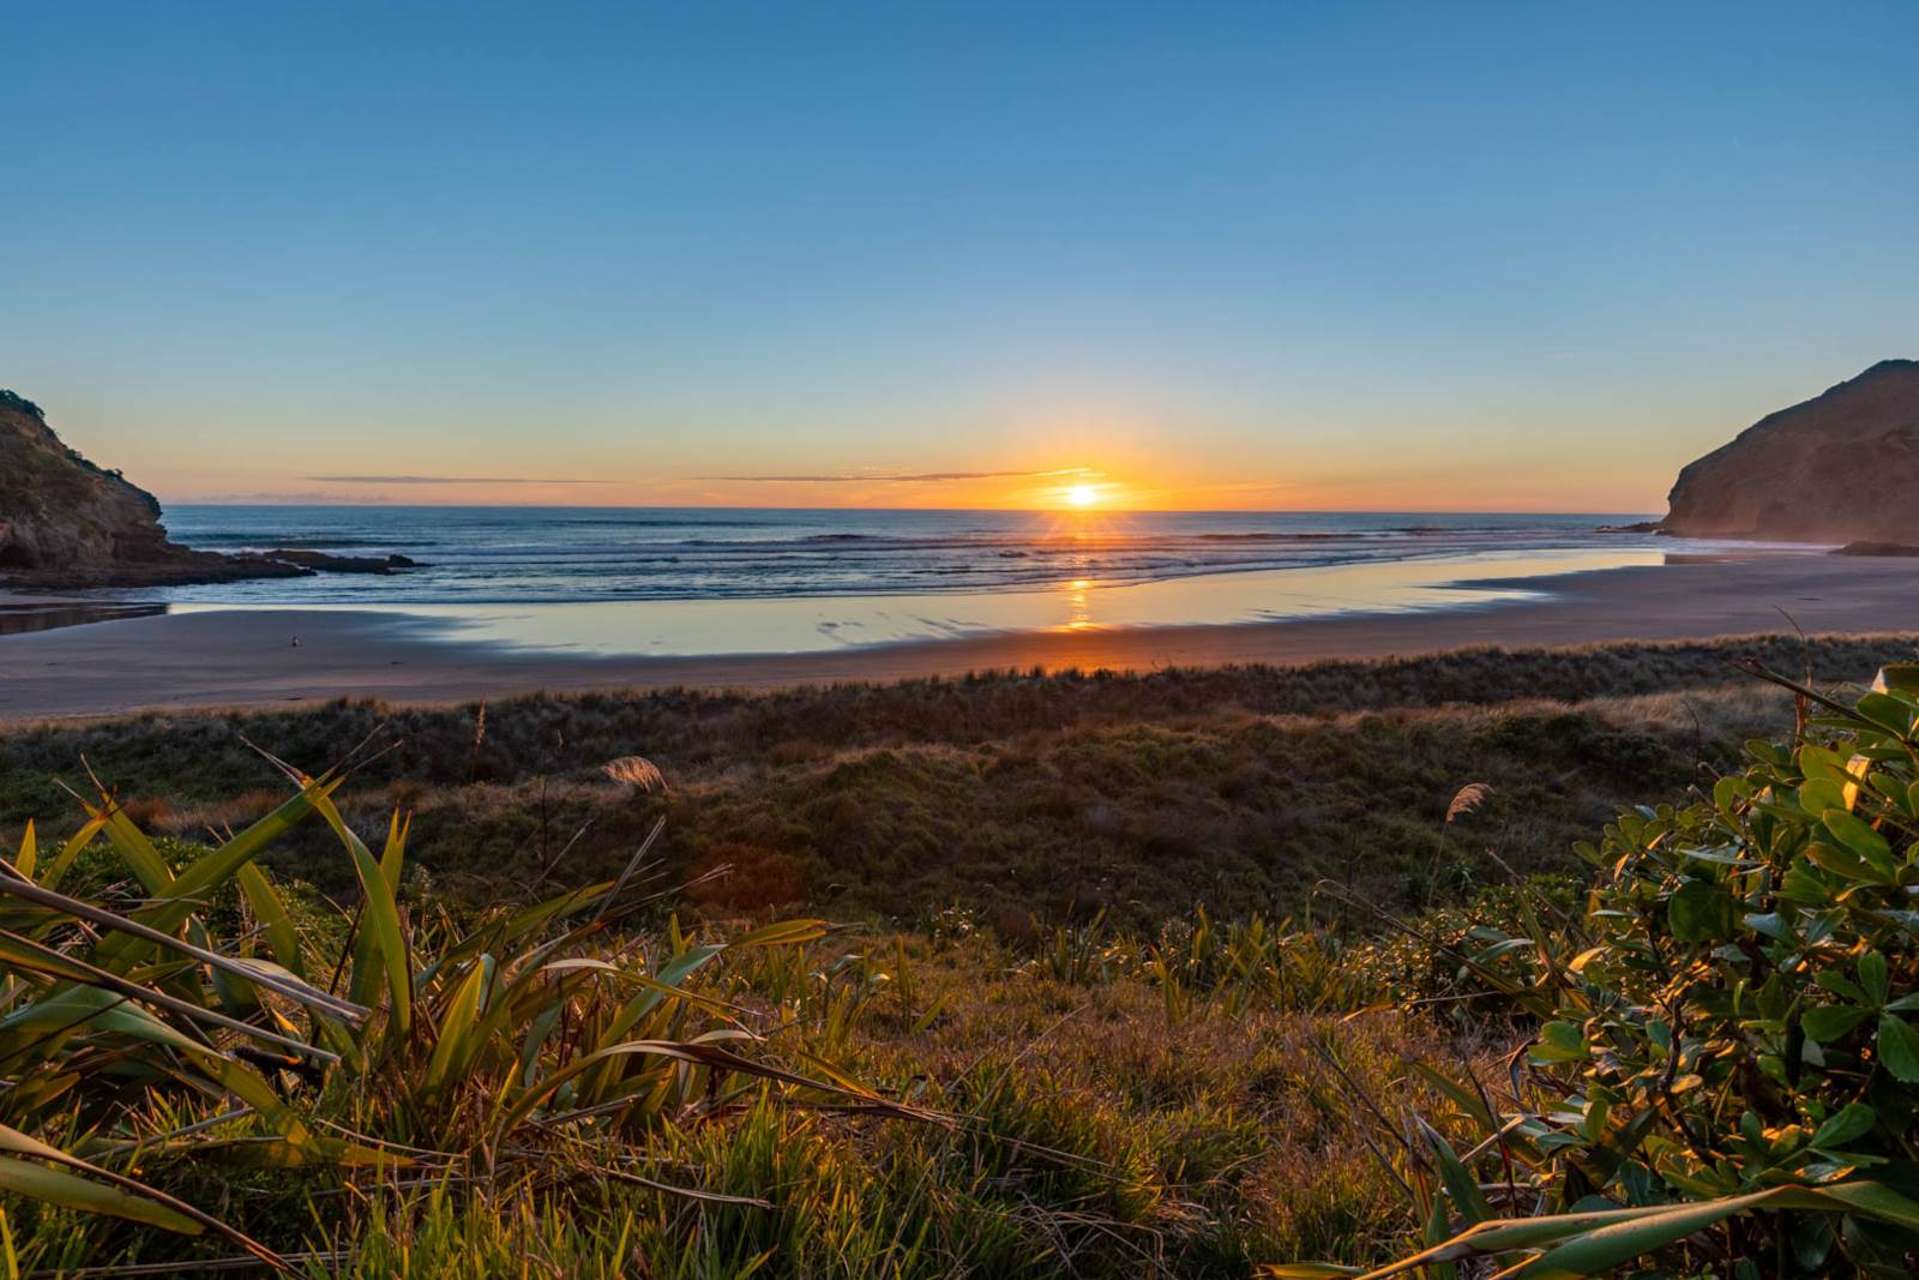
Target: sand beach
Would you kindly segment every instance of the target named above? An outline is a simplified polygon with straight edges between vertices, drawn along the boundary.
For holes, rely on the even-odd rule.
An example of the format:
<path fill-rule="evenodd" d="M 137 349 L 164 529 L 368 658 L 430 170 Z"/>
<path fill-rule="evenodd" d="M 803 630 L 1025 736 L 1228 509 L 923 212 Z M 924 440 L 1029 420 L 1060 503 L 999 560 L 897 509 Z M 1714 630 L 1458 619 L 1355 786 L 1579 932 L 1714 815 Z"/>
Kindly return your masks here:
<path fill-rule="evenodd" d="M 468 638 L 465 627 L 430 614 L 365 610 L 212 609 L 125 618 L 0 637 L 0 716 L 15 721 L 194 707 L 261 707 L 351 697 L 407 704 L 496 699 L 537 691 L 674 687 L 754 689 L 850 681 L 877 681 L 1029 668 L 1132 671 L 1241 664 L 1297 664 L 1337 658 L 1384 658 L 1471 647 L 1540 648 L 1630 640 L 1674 640 L 1802 631 L 1811 634 L 1919 632 L 1919 562 L 1801 555 L 1643 565 L 1524 579 L 1460 581 L 1463 605 L 1392 612 L 1336 614 L 1276 622 L 1193 626 L 1052 627 L 791 653 L 752 652 L 750 633 L 735 653 L 664 656 L 574 651 Z"/>

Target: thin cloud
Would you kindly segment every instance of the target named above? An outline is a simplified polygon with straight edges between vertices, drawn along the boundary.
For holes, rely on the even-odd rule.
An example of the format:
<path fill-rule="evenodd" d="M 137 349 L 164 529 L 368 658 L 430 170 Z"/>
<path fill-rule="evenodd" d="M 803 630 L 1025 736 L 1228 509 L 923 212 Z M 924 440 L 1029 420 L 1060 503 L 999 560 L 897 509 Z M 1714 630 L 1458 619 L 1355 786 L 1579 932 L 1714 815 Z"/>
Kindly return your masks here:
<path fill-rule="evenodd" d="M 337 503 L 382 503 L 389 501 L 384 497 L 360 497 L 319 490 L 302 491 L 267 491 L 219 492 L 172 497 L 168 500 L 178 504 L 208 504 L 212 505 L 255 504 L 280 505 L 321 505 Z"/>
<path fill-rule="evenodd" d="M 490 484 L 495 485 L 558 484 L 575 485 L 612 483 L 608 480 L 559 478 L 430 476 L 416 475 L 330 475 L 302 477 L 308 482 L 332 483 L 414 485 Z"/>
<path fill-rule="evenodd" d="M 735 475 L 699 477 L 703 480 L 733 482 L 826 483 L 889 482 L 899 483 L 944 482 L 1007 478 L 1025 478 L 1032 479 L 1092 474 L 1089 469 L 1082 466 L 1048 470 L 959 471 L 914 473 L 885 473 L 863 472 L 815 474 Z"/>

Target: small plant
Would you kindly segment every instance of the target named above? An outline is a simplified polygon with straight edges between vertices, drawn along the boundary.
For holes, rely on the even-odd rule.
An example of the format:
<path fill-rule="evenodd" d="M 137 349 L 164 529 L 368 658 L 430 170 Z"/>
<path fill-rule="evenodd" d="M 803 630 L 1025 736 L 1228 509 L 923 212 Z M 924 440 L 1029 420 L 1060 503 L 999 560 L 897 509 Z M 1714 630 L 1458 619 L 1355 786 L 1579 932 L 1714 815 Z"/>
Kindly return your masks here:
<path fill-rule="evenodd" d="M 1259 1008 L 1301 1012 L 1357 1009 L 1385 994 L 1364 967 L 1352 963 L 1351 949 L 1338 937 L 1320 928 L 1298 927 L 1290 917 L 1273 923 L 1257 913 L 1242 921 L 1215 922 L 1202 907 L 1189 920 L 1167 924 L 1147 954 L 1147 972 L 1167 993 L 1169 1015 L 1176 1021 L 1192 1011 L 1194 996 L 1207 1001 L 1207 1007 L 1237 1019 Z"/>
<path fill-rule="evenodd" d="M 1114 936 L 1107 927 L 1107 911 L 1101 907 L 1084 925 L 1061 924 L 1045 930 L 1036 919 L 1032 921 L 1032 930 L 1040 939 L 1039 953 L 1034 963 L 1034 971 L 1060 983 L 1085 986 L 1107 983 L 1120 973 L 1130 971 L 1135 957 L 1126 940 Z"/>
<path fill-rule="evenodd" d="M 44 419 L 44 412 L 37 404 L 10 390 L 0 388 L 0 409 L 10 409 L 24 413 L 35 418 Z"/>

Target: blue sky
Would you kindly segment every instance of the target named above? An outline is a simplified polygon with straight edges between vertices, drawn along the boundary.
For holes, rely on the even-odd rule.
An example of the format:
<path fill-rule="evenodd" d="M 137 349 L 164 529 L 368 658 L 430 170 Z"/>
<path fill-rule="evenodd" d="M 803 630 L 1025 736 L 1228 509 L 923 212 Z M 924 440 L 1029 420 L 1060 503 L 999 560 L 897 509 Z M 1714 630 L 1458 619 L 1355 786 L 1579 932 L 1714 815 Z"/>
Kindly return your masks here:
<path fill-rule="evenodd" d="M 0 138 L 11 183 L 0 208 L 0 383 L 40 401 L 69 440 L 171 499 L 261 493 L 407 500 L 932 504 L 1046 503 L 1052 479 L 889 480 L 886 475 L 1091 468 L 1117 505 L 1657 510 L 1676 467 L 1755 419 L 1892 355 L 1919 356 L 1918 5 L 1247 5 L 13 5 L 1 18 Z M 307 477 L 398 476 L 595 481 L 589 485 L 398 485 Z M 857 477 L 840 483 L 713 478 L 796 474 Z"/>

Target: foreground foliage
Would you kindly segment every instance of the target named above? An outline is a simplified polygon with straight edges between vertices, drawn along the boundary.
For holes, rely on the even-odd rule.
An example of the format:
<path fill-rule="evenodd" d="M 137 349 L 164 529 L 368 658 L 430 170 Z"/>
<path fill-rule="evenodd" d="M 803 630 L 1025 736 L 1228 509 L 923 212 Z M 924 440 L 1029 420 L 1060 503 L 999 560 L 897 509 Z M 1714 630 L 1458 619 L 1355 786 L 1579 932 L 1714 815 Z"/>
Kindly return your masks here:
<path fill-rule="evenodd" d="M 32 825 L 0 889 L 0 961 L 5 973 L 0 1048 L 11 1086 L 0 1093 L 0 1187 L 49 1205 L 112 1216 L 186 1235 L 214 1232 L 277 1268 L 289 1265 L 264 1244 L 180 1199 L 94 1161 L 125 1153 L 147 1168 L 220 1160 L 239 1168 L 317 1168 L 418 1181 L 613 1179 L 653 1186 L 658 1169 L 629 1139 L 648 1130 L 754 1101 L 761 1083 L 912 1115 L 841 1080 L 809 1078 L 736 1050 L 760 1039 L 718 1002 L 685 985 L 698 970 L 740 948 L 793 945 L 821 936 L 819 921 L 776 923 L 721 943 L 699 943 L 673 927 L 660 943 L 622 932 L 644 846 L 623 876 L 520 909 L 486 912 L 468 929 L 432 912 L 407 920 L 397 905 L 408 829 L 396 815 L 378 858 L 342 820 L 330 797 L 345 775 L 311 778 L 289 769 L 294 795 L 250 829 L 176 867 L 104 792 L 79 833 L 43 864 Z M 360 905 L 351 915 L 302 923 L 252 861 L 278 836 L 315 813 L 332 828 L 360 883 Z M 60 891 L 79 861 L 102 836 L 134 880 L 117 911 Z M 220 1110 L 194 1115 L 194 1104 L 212 1101 Z"/>
<path fill-rule="evenodd" d="M 347 776 L 288 773 L 289 794 L 240 834 L 196 843 L 152 836 L 103 788 L 71 840 L 44 846 L 30 824 L 0 887 L 0 1274 L 144 1274 L 250 1261 L 318 1276 L 1141 1275 L 1525 1275 L 1905 1275 L 1919 1262 L 1919 1168 L 1912 1089 L 1919 1075 L 1919 680 L 1895 668 L 1864 698 L 1792 690 L 1804 714 L 1790 743 L 1749 742 L 1742 762 L 1683 803 L 1630 809 L 1579 851 L 1592 869 L 1582 880 L 1511 876 L 1458 902 L 1429 880 L 1430 910 L 1350 928 L 1371 910 L 1347 879 L 1307 887 L 1308 915 L 1285 919 L 1165 911 L 1150 930 L 1096 910 L 1059 922 L 956 903 L 899 932 L 835 930 L 815 920 L 681 925 L 682 875 L 657 864 L 660 813 L 607 879 L 552 897 L 475 908 L 444 899 L 412 863 L 404 818 L 370 831 L 338 801 Z M 1432 865 L 1510 826 L 1514 797 L 1499 777 L 1435 796 L 1423 855 Z M 346 908 L 261 861 L 305 824 L 325 832 L 356 893 Z M 621 784 L 645 793 L 661 779 L 627 759 Z"/>
<path fill-rule="evenodd" d="M 151 839 L 103 792 L 73 839 L 44 849 L 31 825 L 0 885 L 1 1025 L 0 1265 L 12 1271 L 114 1275 L 257 1261 L 318 1276 L 882 1274 L 1245 1273 L 1258 1257 L 1311 1251 L 1371 1257 L 1406 1227 L 1385 1175 L 1342 1141 L 1341 1101 L 1318 1082 L 1326 1056 L 1380 1086 L 1395 1072 L 1405 1019 L 1389 1011 L 1348 1022 L 1333 1014 L 1379 988 L 1343 968 L 1329 938 L 1257 921 L 1217 925 L 1202 915 L 1147 939 L 1099 935 L 1097 964 L 1008 951 L 966 910 L 943 912 L 926 933 L 857 939 L 803 919 L 735 931 L 724 944 L 691 935 L 655 901 L 662 883 L 640 849 L 624 876 L 532 905 L 450 912 L 406 872 L 407 824 L 391 821 L 376 852 L 343 820 L 332 798 L 344 777 L 294 774 L 292 796 L 253 828 L 210 846 Z M 259 853 L 300 820 L 325 822 L 364 890 L 348 910 L 256 866 Z"/>
<path fill-rule="evenodd" d="M 1919 1029 L 1919 911 L 1919 667 L 1887 669 L 1871 691 L 1851 704 L 1800 688 L 1801 705 L 1816 710 L 1792 747 L 1752 741 L 1745 771 L 1723 777 L 1694 805 L 1630 810 L 1581 852 L 1599 874 L 1582 914 L 1526 910 L 1523 934 L 1480 927 L 1454 951 L 1465 979 L 1541 1026 L 1505 1089 L 1422 1071 L 1449 1095 L 1455 1117 L 1477 1126 L 1476 1146 L 1462 1156 L 1434 1132 L 1422 1134 L 1423 1206 L 1433 1247 L 1375 1275 L 1410 1269 L 1437 1275 L 1464 1258 L 1498 1257 L 1507 1276 L 1600 1275 L 1637 1261 L 1663 1260 L 1677 1274 L 1912 1274 L 1919 1261 Z"/>

